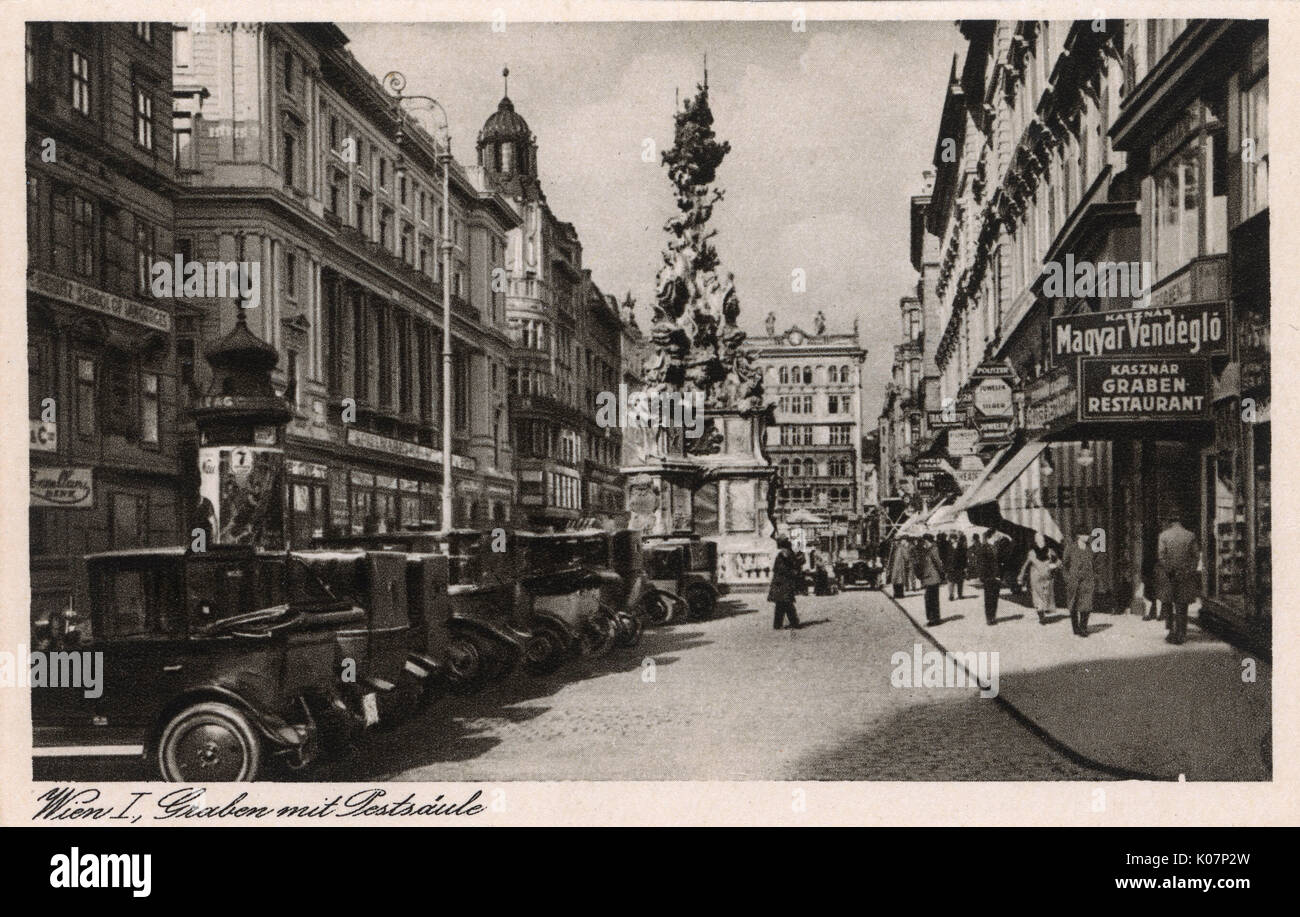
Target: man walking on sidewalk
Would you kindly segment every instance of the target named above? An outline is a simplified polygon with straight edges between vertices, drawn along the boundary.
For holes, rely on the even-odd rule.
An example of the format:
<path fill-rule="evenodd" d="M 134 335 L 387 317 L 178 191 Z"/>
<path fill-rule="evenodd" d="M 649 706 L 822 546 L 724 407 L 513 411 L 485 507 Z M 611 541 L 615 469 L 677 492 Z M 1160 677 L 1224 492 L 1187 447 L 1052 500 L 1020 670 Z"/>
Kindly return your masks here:
<path fill-rule="evenodd" d="M 987 625 L 993 625 L 996 620 L 1001 580 L 1001 562 L 994 530 L 990 529 L 986 534 L 983 544 L 976 543 L 973 548 L 972 571 L 976 579 L 980 580 L 984 593 L 984 611 Z"/>
<path fill-rule="evenodd" d="M 926 626 L 935 626 L 941 623 L 940 600 L 939 591 L 945 577 L 944 567 L 933 535 L 926 533 L 920 541 L 916 569 L 916 573 L 924 589 L 925 597 Z"/>
<path fill-rule="evenodd" d="M 1167 575 L 1167 591 L 1159 597 L 1169 610 L 1172 620 L 1167 642 L 1180 645 L 1185 639 L 1189 604 L 1198 598 L 1200 577 L 1198 572 L 1199 548 L 1197 537 L 1183 525 L 1180 518 L 1174 517 L 1168 521 L 1167 526 L 1158 537 L 1157 560 Z"/>
<path fill-rule="evenodd" d="M 1083 637 L 1088 637 L 1088 619 L 1092 610 L 1097 580 L 1094 555 L 1088 543 L 1090 529 L 1081 523 L 1072 542 L 1066 543 L 1063 564 L 1068 604 L 1074 633 Z"/>
<path fill-rule="evenodd" d="M 777 539 L 778 552 L 774 560 L 771 581 L 767 598 L 775 604 L 773 629 L 781 629 L 783 620 L 788 618 L 791 629 L 797 629 L 799 625 L 795 607 L 795 599 L 797 584 L 799 578 L 799 566 L 788 537 L 782 536 Z"/>

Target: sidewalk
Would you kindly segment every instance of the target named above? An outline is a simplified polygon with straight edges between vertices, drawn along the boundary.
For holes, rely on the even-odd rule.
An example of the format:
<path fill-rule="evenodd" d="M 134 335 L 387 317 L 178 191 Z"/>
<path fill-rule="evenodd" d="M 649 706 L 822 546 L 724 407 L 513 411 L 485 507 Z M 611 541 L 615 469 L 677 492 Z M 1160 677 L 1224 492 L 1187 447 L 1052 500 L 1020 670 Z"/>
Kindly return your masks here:
<path fill-rule="evenodd" d="M 1186 642 L 1179 647 L 1164 642 L 1165 624 L 1131 615 L 1092 614 L 1087 639 L 1072 634 L 1068 613 L 1060 608 L 1041 626 L 1033 610 L 1010 600 L 1004 589 L 995 626 L 985 624 L 981 588 L 967 584 L 966 598 L 949 602 L 946 583 L 941 590 L 941 625 L 926 629 L 922 592 L 894 601 L 943 652 L 998 651 L 1000 699 L 1041 731 L 1076 754 L 1109 769 L 1162 779 L 1213 780 L 1271 780 L 1271 665 L 1256 658 L 1254 683 L 1243 681 L 1243 660 L 1251 657 L 1189 622 Z"/>

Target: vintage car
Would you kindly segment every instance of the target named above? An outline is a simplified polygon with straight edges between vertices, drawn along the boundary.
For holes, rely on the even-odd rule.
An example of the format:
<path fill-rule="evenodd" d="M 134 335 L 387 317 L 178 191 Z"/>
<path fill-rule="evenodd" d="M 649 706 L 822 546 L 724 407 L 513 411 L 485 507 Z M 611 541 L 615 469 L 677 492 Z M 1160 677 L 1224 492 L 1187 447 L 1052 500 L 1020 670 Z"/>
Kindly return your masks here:
<path fill-rule="evenodd" d="M 300 770 L 316 758 L 324 732 L 352 736 L 360 726 L 359 715 L 338 694 L 341 649 L 332 631 L 311 625 L 310 616 L 345 611 L 305 574 L 271 582 L 251 549 L 217 549 L 193 554 L 179 547 L 106 552 L 88 556 L 76 565 L 76 587 L 70 607 L 52 618 L 33 622 L 33 649 L 52 665 L 82 667 L 80 685 L 32 687 L 32 709 L 36 756 L 142 754 L 162 779 L 170 781 L 245 781 L 259 779 L 273 763 Z M 97 688 L 85 688 L 86 665 L 96 666 L 102 678 Z"/>
<path fill-rule="evenodd" d="M 513 545 L 506 536 L 498 540 L 490 533 L 458 528 L 450 532 L 410 531 L 331 538 L 318 543 L 338 548 L 362 548 L 403 554 L 406 567 L 406 595 L 412 627 L 412 644 L 408 664 L 430 670 L 426 700 L 433 696 L 430 690 L 443 685 L 457 693 L 469 693 L 509 674 L 523 657 L 530 635 L 524 610 L 517 607 Z"/>
<path fill-rule="evenodd" d="M 521 606 L 527 609 L 532 637 L 527 645 L 526 666 L 533 674 L 545 674 L 556 671 L 565 660 L 575 655 L 597 656 L 609 651 L 618 637 L 618 626 L 613 613 L 602 601 L 603 578 L 586 562 L 590 559 L 591 532 L 562 532 L 551 534 L 517 533 L 512 537 L 520 552 L 518 590 Z"/>
<path fill-rule="evenodd" d="M 594 531 L 578 536 L 583 548 L 582 558 L 585 564 L 593 570 L 601 582 L 601 601 L 614 615 L 617 627 L 616 643 L 621 646 L 635 646 L 640 640 L 645 614 L 654 614 L 661 598 L 645 573 L 641 532 L 625 529 L 611 532 Z"/>
<path fill-rule="evenodd" d="M 651 623 L 663 623 L 671 619 L 678 620 L 685 618 L 704 619 L 712 614 L 720 593 L 717 583 L 717 543 L 697 538 L 669 538 L 651 542 L 645 549 L 645 567 L 651 583 L 667 600 L 659 602 L 650 612 L 647 620 Z"/>
<path fill-rule="evenodd" d="M 369 720 L 389 726 L 415 711 L 433 667 L 412 652 L 411 624 L 408 613 L 406 558 L 387 551 L 360 551 L 301 550 L 285 554 L 262 553 L 258 557 L 268 583 L 292 582 L 301 577 L 322 584 L 327 596 L 335 600 L 337 608 L 312 610 L 307 623 L 333 631 L 343 653 L 340 671 L 341 688 L 353 703 L 362 705 Z"/>

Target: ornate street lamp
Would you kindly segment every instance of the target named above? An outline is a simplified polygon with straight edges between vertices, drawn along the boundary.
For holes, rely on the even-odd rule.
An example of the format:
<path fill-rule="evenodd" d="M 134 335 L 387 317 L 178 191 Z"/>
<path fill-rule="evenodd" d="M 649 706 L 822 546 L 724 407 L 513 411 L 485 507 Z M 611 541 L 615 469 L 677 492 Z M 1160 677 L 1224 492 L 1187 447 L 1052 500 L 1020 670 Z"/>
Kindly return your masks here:
<path fill-rule="evenodd" d="M 437 158 L 442 169 L 443 187 L 443 214 L 440 246 L 442 258 L 443 326 L 442 361 L 443 365 L 442 410 L 442 477 L 441 530 L 445 535 L 452 527 L 452 338 L 452 323 L 450 286 L 451 274 L 450 262 L 451 250 L 450 193 L 449 178 L 451 161 L 449 117 L 442 104 L 430 96 L 405 93 L 406 77 L 398 71 L 391 71 L 383 77 L 382 86 L 395 97 L 398 116 L 397 144 L 399 152 L 397 175 L 399 182 L 405 177 L 405 166 L 401 151 L 406 113 L 402 106 L 404 100 L 425 101 L 438 110 L 442 117 L 441 142 Z"/>

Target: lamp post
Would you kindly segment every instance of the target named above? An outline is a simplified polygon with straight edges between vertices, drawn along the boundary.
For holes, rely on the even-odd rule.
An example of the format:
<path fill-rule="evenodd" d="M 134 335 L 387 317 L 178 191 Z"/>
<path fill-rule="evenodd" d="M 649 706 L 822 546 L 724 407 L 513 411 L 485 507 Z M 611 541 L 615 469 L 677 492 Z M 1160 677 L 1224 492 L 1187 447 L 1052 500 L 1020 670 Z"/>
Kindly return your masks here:
<path fill-rule="evenodd" d="M 442 131 L 443 141 L 437 155 L 438 162 L 442 169 L 442 231 L 440 245 L 442 260 L 443 327 L 442 368 L 442 475 L 441 530 L 445 535 L 452 527 L 452 423 L 452 347 L 451 278 L 450 258 L 452 249 L 450 211 L 450 186 L 449 179 L 451 162 L 449 117 L 442 104 L 430 96 L 404 93 L 406 78 L 399 71 L 391 71 L 385 75 L 382 81 L 384 88 L 395 97 L 399 121 L 397 139 L 400 154 L 405 113 L 402 107 L 403 100 L 423 100 L 437 108 L 442 117 Z"/>

